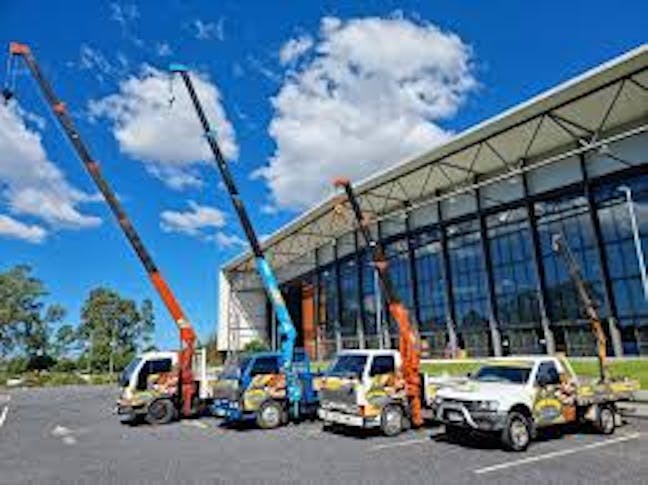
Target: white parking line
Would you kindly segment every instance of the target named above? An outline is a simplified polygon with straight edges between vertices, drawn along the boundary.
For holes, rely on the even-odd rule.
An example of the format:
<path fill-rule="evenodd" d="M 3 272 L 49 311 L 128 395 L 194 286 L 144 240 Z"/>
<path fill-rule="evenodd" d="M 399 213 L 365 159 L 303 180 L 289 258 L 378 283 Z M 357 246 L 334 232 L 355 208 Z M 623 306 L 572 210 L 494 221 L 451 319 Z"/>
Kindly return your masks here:
<path fill-rule="evenodd" d="M 593 443 L 575 448 L 566 449 L 548 453 L 541 455 L 530 457 L 486 467 L 474 470 L 473 472 L 478 475 L 484 474 L 504 469 L 554 458 L 572 454 L 586 450 L 610 445 L 636 439 L 641 435 L 637 432 L 632 434 L 599 442 Z"/>
<path fill-rule="evenodd" d="M 9 408 L 6 404 L 0 414 L 0 426 L 1 428 L 4 424 L 5 423 Z"/>
<path fill-rule="evenodd" d="M 401 441 L 379 445 L 377 445 L 371 448 L 372 451 L 397 447 L 407 446 L 411 445 L 424 443 L 431 442 L 430 438 L 425 438 L 423 439 L 414 439 Z"/>

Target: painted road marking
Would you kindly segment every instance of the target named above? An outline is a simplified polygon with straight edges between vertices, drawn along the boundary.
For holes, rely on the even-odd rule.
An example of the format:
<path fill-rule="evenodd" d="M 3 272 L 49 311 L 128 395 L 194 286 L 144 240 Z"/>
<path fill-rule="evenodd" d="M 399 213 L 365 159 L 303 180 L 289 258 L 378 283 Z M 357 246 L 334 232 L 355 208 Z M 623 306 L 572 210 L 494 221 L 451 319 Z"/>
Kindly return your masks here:
<path fill-rule="evenodd" d="M 414 439 L 401 441 L 379 445 L 372 447 L 371 450 L 374 451 L 391 448 L 398 447 L 407 446 L 416 444 L 427 443 L 431 442 L 430 438 L 426 438 L 422 439 Z"/>
<path fill-rule="evenodd" d="M 0 426 L 1 428 L 4 424 L 5 423 L 9 408 L 6 404 L 3 408 L 2 412 L 0 414 Z"/>
<path fill-rule="evenodd" d="M 637 432 L 632 434 L 599 442 L 593 443 L 576 448 L 561 450 L 540 455 L 507 462 L 474 470 L 474 473 L 479 475 L 526 464 L 533 463 L 545 460 L 572 454 L 585 450 L 592 449 L 615 444 L 636 439 L 641 435 Z"/>
<path fill-rule="evenodd" d="M 208 425 L 200 421 L 196 421 L 190 420 L 192 421 L 186 421 L 184 420 L 180 422 L 185 425 L 196 427 L 203 429 L 209 429 Z"/>

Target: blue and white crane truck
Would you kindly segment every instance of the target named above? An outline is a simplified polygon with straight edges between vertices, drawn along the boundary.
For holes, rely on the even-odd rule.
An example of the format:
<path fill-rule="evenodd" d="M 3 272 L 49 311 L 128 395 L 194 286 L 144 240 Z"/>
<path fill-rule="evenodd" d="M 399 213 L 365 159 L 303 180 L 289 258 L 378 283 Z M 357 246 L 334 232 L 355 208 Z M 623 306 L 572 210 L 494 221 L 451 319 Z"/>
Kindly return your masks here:
<path fill-rule="evenodd" d="M 215 161 L 254 256 L 258 273 L 277 318 L 280 341 L 280 353 L 255 354 L 246 359 L 240 359 L 233 369 L 232 378 L 222 380 L 216 395 L 221 394 L 216 407 L 216 412 L 222 412 L 232 422 L 254 417 L 261 428 L 273 428 L 286 423 L 291 419 L 298 420 L 306 414 L 314 414 L 318 400 L 313 384 L 309 361 L 305 354 L 295 352 L 296 331 L 274 274 L 267 261 L 227 164 L 218 144 L 216 133 L 211 127 L 194 87 L 187 67 L 181 64 L 170 64 L 170 72 L 181 77 L 194 107 Z"/>
<path fill-rule="evenodd" d="M 289 414 L 286 404 L 285 381 L 281 372 L 281 352 L 258 352 L 250 354 L 243 354 L 227 363 L 214 388 L 214 398 L 212 410 L 215 415 L 224 417 L 227 422 L 255 421 L 258 426 L 265 429 L 277 427 L 288 422 Z M 314 386 L 314 375 L 311 370 L 308 354 L 302 350 L 296 350 L 293 359 L 293 369 L 301 389 L 301 394 L 296 415 L 299 419 L 315 417 L 319 403 L 318 394 Z"/>

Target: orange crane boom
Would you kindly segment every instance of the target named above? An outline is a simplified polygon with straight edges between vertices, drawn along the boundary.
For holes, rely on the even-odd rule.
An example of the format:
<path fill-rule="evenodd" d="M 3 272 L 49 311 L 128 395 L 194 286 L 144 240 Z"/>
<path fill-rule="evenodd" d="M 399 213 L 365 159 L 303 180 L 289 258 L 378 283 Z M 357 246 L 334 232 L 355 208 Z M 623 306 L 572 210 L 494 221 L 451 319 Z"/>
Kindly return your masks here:
<path fill-rule="evenodd" d="M 28 45 L 12 42 L 9 48 L 10 56 L 23 58 L 31 74 L 37 82 L 45 98 L 92 179 L 108 204 L 122 230 L 144 267 L 152 283 L 179 329 L 181 348 L 179 354 L 180 391 L 179 395 L 185 416 L 191 414 L 191 402 L 195 392 L 192 364 L 195 347 L 196 335 L 194 329 L 187 319 L 179 303 L 158 269 L 116 196 L 101 173 L 99 165 L 92 157 L 68 113 L 66 106 L 56 95 L 51 85 L 44 76 Z M 3 92 L 4 100 L 9 100 L 14 94 L 6 88 Z"/>
<path fill-rule="evenodd" d="M 582 304 L 585 314 L 590 321 L 593 333 L 597 343 L 597 354 L 599 365 L 599 377 L 602 382 L 608 380 L 609 376 L 607 358 L 607 340 L 595 303 L 588 290 L 580 268 L 574 256 L 566 242 L 563 234 L 554 234 L 552 238 L 552 244 L 553 248 L 564 260 L 570 276 L 575 287 Z"/>
<path fill-rule="evenodd" d="M 379 276 L 380 285 L 391 315 L 397 323 L 399 330 L 399 350 L 402 362 L 402 371 L 406 387 L 406 393 L 411 406 L 412 424 L 417 427 L 422 425 L 423 421 L 422 414 L 420 364 L 420 348 L 418 332 L 411 322 L 408 310 L 399 298 L 394 290 L 392 282 L 387 272 L 388 264 L 384 249 L 381 243 L 373 238 L 366 219 L 363 215 L 359 203 L 349 180 L 341 178 L 334 181 L 334 185 L 344 189 L 360 231 L 368 247 L 372 252 L 372 257 Z"/>

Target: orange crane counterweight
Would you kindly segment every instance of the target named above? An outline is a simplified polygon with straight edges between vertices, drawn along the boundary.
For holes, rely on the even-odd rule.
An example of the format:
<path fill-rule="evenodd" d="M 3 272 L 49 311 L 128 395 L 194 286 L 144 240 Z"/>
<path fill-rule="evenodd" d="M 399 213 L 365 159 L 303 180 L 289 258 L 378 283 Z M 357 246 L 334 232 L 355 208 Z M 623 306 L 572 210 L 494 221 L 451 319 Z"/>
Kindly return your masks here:
<path fill-rule="evenodd" d="M 179 329 L 181 345 L 179 356 L 179 367 L 180 399 L 184 416 L 191 414 L 192 400 L 195 394 L 195 386 L 192 365 L 195 349 L 196 335 L 193 328 L 186 318 L 177 300 L 158 269 L 126 214 L 121 204 L 101 173 L 99 165 L 92 157 L 67 111 L 66 105 L 58 99 L 53 89 L 42 73 L 29 47 L 24 44 L 12 42 L 9 48 L 10 57 L 21 57 L 25 62 L 31 74 L 37 82 L 45 98 L 79 157 L 116 218 L 119 225 L 144 267 L 151 281 Z M 2 92 L 6 102 L 13 96 L 11 90 L 7 88 Z"/>
<path fill-rule="evenodd" d="M 398 325 L 399 331 L 399 350 L 402 362 L 402 372 L 406 388 L 406 394 L 410 403 L 412 424 L 417 427 L 422 425 L 421 379 L 420 372 L 420 349 L 418 332 L 411 322 L 408 311 L 393 289 L 393 285 L 387 271 L 388 267 L 387 260 L 383 247 L 379 241 L 373 238 L 366 219 L 363 215 L 358 201 L 349 180 L 341 178 L 334 181 L 334 185 L 344 189 L 360 231 L 367 246 L 372 253 L 373 260 L 379 276 L 380 285 L 391 315 Z"/>

